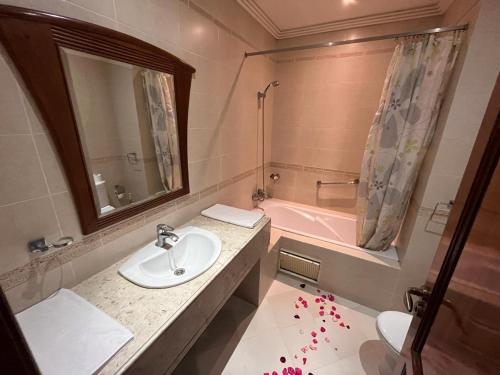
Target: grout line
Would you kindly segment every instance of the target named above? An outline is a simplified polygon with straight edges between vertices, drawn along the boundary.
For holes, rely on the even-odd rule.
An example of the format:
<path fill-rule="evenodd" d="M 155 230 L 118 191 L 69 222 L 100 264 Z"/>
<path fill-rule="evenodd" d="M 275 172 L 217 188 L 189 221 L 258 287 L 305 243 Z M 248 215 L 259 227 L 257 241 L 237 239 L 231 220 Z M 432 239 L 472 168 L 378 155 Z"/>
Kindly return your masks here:
<path fill-rule="evenodd" d="M 55 217 L 57 226 L 58 226 L 59 234 L 61 237 L 64 236 L 59 218 L 57 212 L 54 200 L 51 194 L 51 190 L 48 183 L 48 179 L 40 156 L 40 153 L 33 134 L 31 134 L 31 139 L 37 158 L 40 167 L 47 191 L 49 193 L 48 197 Z M 21 89 L 18 84 L 18 94 L 21 98 L 21 102 L 26 120 L 31 130 L 32 129 L 32 125 L 30 120 L 28 114 L 25 101 L 23 100 L 22 95 Z"/>

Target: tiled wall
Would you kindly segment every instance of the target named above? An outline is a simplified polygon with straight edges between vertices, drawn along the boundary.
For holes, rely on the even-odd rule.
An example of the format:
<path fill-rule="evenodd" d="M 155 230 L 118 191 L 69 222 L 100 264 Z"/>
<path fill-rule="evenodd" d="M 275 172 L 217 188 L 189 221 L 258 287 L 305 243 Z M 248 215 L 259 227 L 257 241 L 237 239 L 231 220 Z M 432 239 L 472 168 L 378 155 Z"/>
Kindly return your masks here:
<path fill-rule="evenodd" d="M 279 184 L 269 184 L 275 197 L 327 208 L 354 213 L 356 202 L 356 187 L 352 185 L 339 185 L 316 188 L 316 180 L 345 181 L 358 177 L 368 132 L 379 101 L 386 73 L 395 45 L 394 40 L 390 40 L 278 54 L 274 57 L 277 61 L 277 75 L 281 85 L 275 92 L 275 103 L 272 142 L 272 162 L 281 166 L 272 169 L 283 177 Z M 279 47 L 339 40 L 437 27 L 440 23 L 440 16 L 349 30 L 279 41 Z M 290 166 L 285 170 L 281 167 L 285 164 Z"/>
<path fill-rule="evenodd" d="M 1 3 L 39 9 L 84 20 L 127 33 L 156 45 L 180 57 L 196 68 L 191 95 L 188 132 L 190 185 L 192 194 L 101 232 L 82 239 L 78 221 L 66 180 L 46 129 L 28 100 L 4 51 L 0 55 L 0 173 L 3 182 L 0 186 L 0 229 L 2 236 L 2 247 L 0 255 L 0 281 L 16 311 L 38 301 L 60 287 L 69 287 L 123 257 L 155 237 L 154 225 L 163 222 L 173 225 L 182 224 L 211 204 L 221 202 L 248 208 L 252 205 L 250 197 L 256 185 L 257 149 L 258 131 L 260 123 L 256 95 L 274 76 L 274 62 L 265 57 L 243 59 L 244 50 L 273 48 L 275 40 L 232 0 L 187 1 L 169 0 L 101 0 L 97 1 L 63 0 L 0 0 Z M 27 241 L 43 236 L 51 240 L 64 236 L 74 236 L 79 242 L 70 248 L 37 257 L 30 257 L 26 247 Z M 267 112 L 269 129 L 265 139 L 271 139 L 272 101 Z"/>

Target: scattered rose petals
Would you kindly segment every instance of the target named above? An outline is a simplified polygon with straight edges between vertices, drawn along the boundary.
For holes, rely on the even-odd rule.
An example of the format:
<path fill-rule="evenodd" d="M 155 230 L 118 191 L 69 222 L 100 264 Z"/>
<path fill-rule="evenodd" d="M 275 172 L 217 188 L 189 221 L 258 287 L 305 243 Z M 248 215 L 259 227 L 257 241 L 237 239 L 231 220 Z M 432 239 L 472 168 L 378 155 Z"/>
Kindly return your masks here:
<path fill-rule="evenodd" d="M 307 345 L 306 347 L 302 347 L 301 350 L 304 354 L 305 353 L 307 352 Z"/>
<path fill-rule="evenodd" d="M 288 367 L 288 374 L 291 375 L 295 375 L 295 369 L 291 367 Z"/>
<path fill-rule="evenodd" d="M 299 301 L 302 301 L 303 299 L 300 295 L 298 298 Z"/>
<path fill-rule="evenodd" d="M 305 365 L 307 361 L 307 358 L 305 357 L 302 358 L 303 365 Z"/>
<path fill-rule="evenodd" d="M 338 319 L 342 318 L 341 317 L 339 314 L 335 314 L 335 318 Z"/>
<path fill-rule="evenodd" d="M 297 304 L 295 304 L 295 308 L 298 309 L 299 307 L 299 305 Z"/>
<path fill-rule="evenodd" d="M 320 316 L 324 316 L 324 311 L 322 310 L 320 310 L 319 313 Z"/>
<path fill-rule="evenodd" d="M 295 375 L 302 375 L 302 370 L 299 368 L 295 368 Z"/>
<path fill-rule="evenodd" d="M 317 349 L 317 347 L 312 345 L 309 345 L 309 349 L 310 349 L 314 351 L 318 350 Z"/>
<path fill-rule="evenodd" d="M 321 327 L 320 330 L 320 331 L 324 333 L 326 331 L 325 327 Z"/>
<path fill-rule="evenodd" d="M 334 312 L 336 309 L 336 307 L 332 305 L 331 308 Z"/>
<path fill-rule="evenodd" d="M 294 315 L 295 320 L 296 319 L 300 319 L 300 316 L 296 314 L 297 315 Z"/>
<path fill-rule="evenodd" d="M 324 298 L 320 298 L 321 303 L 322 302 L 325 302 L 325 299 Z"/>
<path fill-rule="evenodd" d="M 285 363 L 286 361 L 286 359 L 283 355 L 282 357 L 281 355 L 280 360 L 281 363 Z"/>
<path fill-rule="evenodd" d="M 320 296 L 324 299 L 328 298 L 326 296 L 326 295 L 325 296 L 324 294 Z"/>
<path fill-rule="evenodd" d="M 268 372 L 266 372 L 262 375 L 270 375 L 270 373 Z"/>
<path fill-rule="evenodd" d="M 277 371 L 273 371 L 272 374 L 273 375 L 278 375 L 278 372 Z"/>
<path fill-rule="evenodd" d="M 298 355 L 296 353 L 294 356 L 295 359 L 298 359 Z"/>
<path fill-rule="evenodd" d="M 329 314 L 332 316 L 333 316 L 336 314 L 332 311 L 331 310 Z"/>
<path fill-rule="evenodd" d="M 301 284 L 300 285 L 301 288 L 305 288 L 306 284 L 303 283 Z"/>
<path fill-rule="evenodd" d="M 344 323 L 342 321 L 340 324 L 341 327 L 345 327 Z"/>
<path fill-rule="evenodd" d="M 323 310 L 324 308 L 324 306 L 320 306 L 320 309 Z"/>
<path fill-rule="evenodd" d="M 314 339 L 312 340 L 314 344 L 317 344 L 318 342 L 318 340 L 316 339 Z"/>
<path fill-rule="evenodd" d="M 317 335 L 318 334 L 314 331 L 312 331 L 311 334 L 312 337 L 316 337 Z"/>
<path fill-rule="evenodd" d="M 321 290 L 319 289 L 316 290 L 318 291 L 316 292 L 321 293 Z"/>
<path fill-rule="evenodd" d="M 315 302 L 318 303 L 320 302 L 320 298 L 315 298 Z"/>
<path fill-rule="evenodd" d="M 282 371 L 282 375 L 288 375 L 287 367 L 286 369 L 285 367 Z"/>
<path fill-rule="evenodd" d="M 331 294 L 329 294 L 328 297 L 329 301 L 333 302 L 335 299 L 335 297 Z"/>

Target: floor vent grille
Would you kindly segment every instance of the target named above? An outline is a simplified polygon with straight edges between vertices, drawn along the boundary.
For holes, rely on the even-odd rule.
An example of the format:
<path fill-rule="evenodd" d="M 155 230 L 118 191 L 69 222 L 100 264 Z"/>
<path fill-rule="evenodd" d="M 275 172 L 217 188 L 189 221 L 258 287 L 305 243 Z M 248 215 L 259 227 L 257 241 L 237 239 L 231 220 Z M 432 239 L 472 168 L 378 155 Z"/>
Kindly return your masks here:
<path fill-rule="evenodd" d="M 314 283 L 318 282 L 319 273 L 320 269 L 320 262 L 315 260 L 310 259 L 303 256 L 292 253 L 284 249 L 280 249 L 279 264 L 280 271 L 306 280 Z"/>

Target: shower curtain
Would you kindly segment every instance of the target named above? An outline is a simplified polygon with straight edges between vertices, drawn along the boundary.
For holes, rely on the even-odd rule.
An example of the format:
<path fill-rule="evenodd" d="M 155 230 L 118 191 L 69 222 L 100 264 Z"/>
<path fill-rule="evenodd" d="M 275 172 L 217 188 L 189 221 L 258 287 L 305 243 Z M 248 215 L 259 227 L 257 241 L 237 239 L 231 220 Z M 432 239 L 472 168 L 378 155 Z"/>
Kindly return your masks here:
<path fill-rule="evenodd" d="M 357 245 L 365 248 L 378 251 L 386 250 L 397 236 L 414 188 L 421 164 L 432 138 L 447 82 L 455 62 L 460 44 L 462 32 L 456 32 L 452 34 L 411 37 L 399 39 L 388 69 L 380 102 L 369 133 L 362 164 L 358 192 L 357 215 Z"/>
<path fill-rule="evenodd" d="M 176 190 L 182 187 L 182 179 L 180 165 L 180 160 L 177 125 L 176 120 L 175 106 L 172 76 L 164 73 L 148 70 L 142 72 L 144 86 L 151 123 L 151 130 L 154 142 L 158 168 L 163 186 L 167 192 Z"/>

